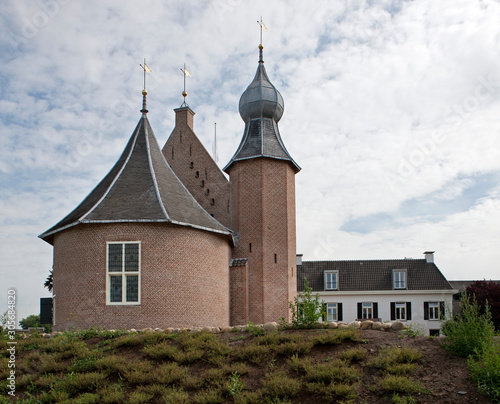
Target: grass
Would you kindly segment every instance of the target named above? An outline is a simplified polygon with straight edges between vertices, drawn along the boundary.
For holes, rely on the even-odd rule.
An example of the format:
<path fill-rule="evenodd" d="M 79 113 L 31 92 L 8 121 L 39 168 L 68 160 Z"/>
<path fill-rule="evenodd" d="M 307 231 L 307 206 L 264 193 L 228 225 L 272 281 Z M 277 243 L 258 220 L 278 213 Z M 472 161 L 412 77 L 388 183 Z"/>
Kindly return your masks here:
<path fill-rule="evenodd" d="M 426 394 L 425 388 L 411 377 L 421 358 L 420 352 L 407 348 L 384 348 L 374 352 L 365 346 L 358 330 L 352 329 L 331 330 L 319 329 L 296 331 L 284 331 L 220 334 L 183 332 L 175 334 L 160 332 L 130 333 L 91 329 L 72 333 L 65 333 L 48 340 L 34 336 L 19 342 L 19 357 L 17 363 L 17 385 L 19 402 L 48 403 L 56 402 L 79 403 L 219 403 L 223 402 L 246 403 L 297 403 L 313 397 L 317 402 L 348 403 L 363 402 L 358 392 L 374 380 L 377 396 L 383 396 L 388 403 L 412 403 L 412 394 Z M 365 374 L 370 367 L 380 373 L 380 378 Z M 8 359 L 3 356 L 0 360 L 0 366 L 4 369 Z M 0 393 L 6 392 L 2 385 Z"/>

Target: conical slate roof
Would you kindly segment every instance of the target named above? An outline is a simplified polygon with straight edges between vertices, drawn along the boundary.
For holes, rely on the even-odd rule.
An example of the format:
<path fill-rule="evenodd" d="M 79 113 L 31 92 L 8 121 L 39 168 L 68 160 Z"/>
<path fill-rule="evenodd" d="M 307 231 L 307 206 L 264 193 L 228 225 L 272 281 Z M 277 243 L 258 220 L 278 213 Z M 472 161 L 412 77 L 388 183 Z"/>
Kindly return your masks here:
<path fill-rule="evenodd" d="M 108 174 L 81 203 L 81 204 L 57 224 L 38 237 L 52 244 L 54 234 L 81 223 L 161 222 L 193 227 L 213 232 L 230 235 L 231 231 L 222 225 L 202 208 L 176 176 L 165 160 L 146 115 L 144 112 L 120 158 Z"/>
<path fill-rule="evenodd" d="M 260 54 L 259 63 L 256 74 L 252 82 L 241 96 L 239 104 L 239 111 L 242 118 L 245 122 L 244 134 L 241 142 L 236 152 L 224 169 L 227 172 L 229 168 L 234 162 L 254 158 L 265 157 L 286 160 L 291 162 L 296 172 L 300 171 L 300 168 L 287 151 L 281 138 L 278 127 L 278 122 L 281 118 L 284 110 L 284 104 L 282 96 L 270 81 L 264 66 L 262 46 L 260 46 Z"/>

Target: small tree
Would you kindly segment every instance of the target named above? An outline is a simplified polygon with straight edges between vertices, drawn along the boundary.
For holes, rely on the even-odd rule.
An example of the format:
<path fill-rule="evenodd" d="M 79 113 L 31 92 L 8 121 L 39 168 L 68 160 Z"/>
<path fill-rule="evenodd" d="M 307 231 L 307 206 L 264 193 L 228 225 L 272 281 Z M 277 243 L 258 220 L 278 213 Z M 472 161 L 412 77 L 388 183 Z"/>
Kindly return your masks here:
<path fill-rule="evenodd" d="M 480 313 L 480 308 L 474 296 L 468 296 L 465 292 L 461 298 L 460 303 L 461 313 L 448 320 L 443 323 L 442 330 L 446 337 L 442 343 L 445 348 L 455 354 L 462 356 L 480 356 L 493 341 L 494 332 L 495 332 L 494 326 L 491 320 L 491 316 L 488 305 L 486 306 L 484 315 Z"/>
<path fill-rule="evenodd" d="M 20 320 L 19 323 L 21 327 L 25 330 L 29 328 L 34 328 L 39 327 L 41 326 L 40 321 L 40 316 L 38 315 L 32 315 Z"/>
<path fill-rule="evenodd" d="M 486 313 L 486 307 L 488 306 L 491 313 L 491 318 L 496 330 L 500 331 L 500 284 L 490 281 L 483 280 L 481 281 L 475 281 L 466 288 L 467 295 L 471 296 L 475 296 L 478 305 L 482 314 Z"/>
<path fill-rule="evenodd" d="M 292 312 L 292 323 L 297 328 L 312 328 L 316 325 L 323 314 L 323 302 L 319 300 L 319 292 L 313 298 L 312 294 L 312 290 L 306 277 L 304 280 L 304 291 L 300 292 L 294 299 L 294 302 L 290 302 L 289 305 Z"/>

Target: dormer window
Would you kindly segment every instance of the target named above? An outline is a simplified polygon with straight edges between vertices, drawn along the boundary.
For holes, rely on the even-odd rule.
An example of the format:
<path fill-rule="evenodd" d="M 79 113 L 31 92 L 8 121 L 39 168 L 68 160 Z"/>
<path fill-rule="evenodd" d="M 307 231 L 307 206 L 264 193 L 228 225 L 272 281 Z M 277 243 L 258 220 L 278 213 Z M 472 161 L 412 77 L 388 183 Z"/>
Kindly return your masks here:
<path fill-rule="evenodd" d="M 407 273 L 406 269 L 395 269 L 392 274 L 393 284 L 393 289 L 407 289 L 407 281 L 406 277 Z"/>
<path fill-rule="evenodd" d="M 324 280 L 325 290 L 338 290 L 338 271 L 325 271 L 324 274 Z"/>

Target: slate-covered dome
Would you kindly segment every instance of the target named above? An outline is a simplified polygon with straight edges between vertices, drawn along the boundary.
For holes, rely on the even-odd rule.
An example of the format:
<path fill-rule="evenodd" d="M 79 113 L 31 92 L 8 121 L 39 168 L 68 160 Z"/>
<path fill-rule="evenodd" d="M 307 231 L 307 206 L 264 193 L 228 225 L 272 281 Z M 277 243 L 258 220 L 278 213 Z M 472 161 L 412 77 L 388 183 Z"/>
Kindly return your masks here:
<path fill-rule="evenodd" d="M 259 65 L 255 76 L 252 82 L 241 96 L 239 103 L 239 111 L 242 118 L 247 123 L 250 119 L 263 118 L 270 118 L 277 122 L 281 119 L 284 109 L 284 103 L 283 98 L 278 90 L 273 86 L 268 77 L 264 65 L 262 54 L 262 49 L 260 49 L 260 54 Z"/>

